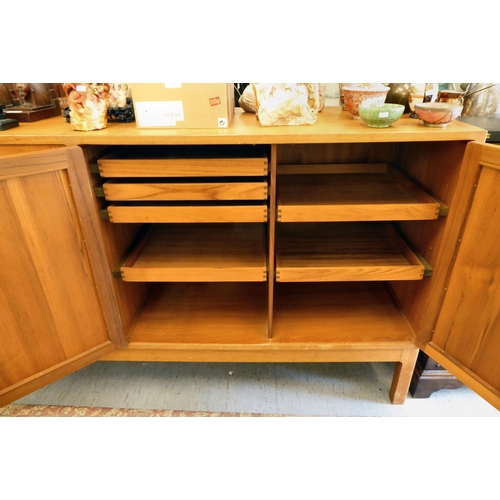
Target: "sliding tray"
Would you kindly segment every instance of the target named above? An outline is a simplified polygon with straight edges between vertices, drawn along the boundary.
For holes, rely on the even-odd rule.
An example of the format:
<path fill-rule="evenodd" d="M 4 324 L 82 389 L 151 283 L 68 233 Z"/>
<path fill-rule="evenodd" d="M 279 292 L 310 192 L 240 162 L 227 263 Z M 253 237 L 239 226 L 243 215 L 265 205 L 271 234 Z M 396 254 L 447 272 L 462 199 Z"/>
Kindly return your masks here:
<path fill-rule="evenodd" d="M 178 224 L 176 225 L 156 225 L 151 227 L 148 234 L 132 252 L 121 268 L 121 273 L 123 281 L 171 282 L 204 282 L 215 281 L 226 282 L 265 281 L 267 277 L 265 233 L 265 226 L 261 224 L 208 224 L 190 225 Z"/>
<path fill-rule="evenodd" d="M 413 252 L 390 223 L 367 222 L 363 223 L 294 223 L 277 225 L 276 254 L 276 280 L 284 282 L 312 282 L 420 280 L 424 277 L 425 266 Z"/>
<path fill-rule="evenodd" d="M 208 204 L 184 203 L 164 203 L 158 202 L 144 203 L 138 202 L 134 203 L 118 202 L 110 205 L 101 213 L 101 217 L 108 218 L 113 223 L 220 223 L 243 222 L 266 222 L 268 218 L 268 208 L 266 204 L 248 202 L 243 204 L 215 203 Z"/>
<path fill-rule="evenodd" d="M 283 222 L 327 222 L 350 221 L 429 220 L 437 218 L 442 208 L 441 204 L 393 168 L 384 164 L 368 164 L 364 165 L 314 165 L 310 166 L 294 165 L 278 165 L 278 201 L 277 220 Z"/>

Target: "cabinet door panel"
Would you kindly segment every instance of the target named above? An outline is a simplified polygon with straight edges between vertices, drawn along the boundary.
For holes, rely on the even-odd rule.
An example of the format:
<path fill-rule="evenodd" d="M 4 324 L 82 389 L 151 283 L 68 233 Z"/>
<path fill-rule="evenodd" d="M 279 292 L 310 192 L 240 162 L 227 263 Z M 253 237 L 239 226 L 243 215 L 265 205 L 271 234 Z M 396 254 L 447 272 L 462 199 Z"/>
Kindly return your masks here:
<path fill-rule="evenodd" d="M 500 147 L 491 145 L 481 146 L 474 144 L 470 147 L 483 147 L 480 159 L 480 173 L 454 267 L 443 306 L 430 347 L 451 360 L 464 372 L 467 382 L 500 410 L 500 261 L 499 257 L 500 241 Z M 460 373 L 451 367 L 451 371 L 461 378 Z"/>
<path fill-rule="evenodd" d="M 84 366 L 114 349 L 113 342 L 119 344 L 119 333 L 114 325 L 108 332 L 108 325 L 115 320 L 110 301 L 108 279 L 103 271 L 93 218 L 97 219 L 93 206 L 82 152 L 78 147 L 0 158 L 0 320 L 0 404 L 4 404 Z"/>

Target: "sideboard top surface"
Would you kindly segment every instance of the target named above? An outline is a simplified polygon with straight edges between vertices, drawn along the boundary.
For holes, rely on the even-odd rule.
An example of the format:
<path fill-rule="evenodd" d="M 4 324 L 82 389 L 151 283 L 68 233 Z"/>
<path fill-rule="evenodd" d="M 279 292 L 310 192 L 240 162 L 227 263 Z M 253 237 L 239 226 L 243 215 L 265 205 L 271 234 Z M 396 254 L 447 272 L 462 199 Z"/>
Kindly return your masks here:
<path fill-rule="evenodd" d="M 17 144 L 46 144 L 71 146 L 88 145 L 135 145 L 256 144 L 300 144 L 343 143 L 398 142 L 444 141 L 474 141 L 485 142 L 488 131 L 457 120 L 443 128 L 425 127 L 420 120 L 410 118 L 406 115 L 386 129 L 369 128 L 362 120 L 354 120 L 350 114 L 339 107 L 326 107 L 318 116 L 317 122 L 313 125 L 296 126 L 262 127 L 254 114 L 244 112 L 238 108 L 228 129 L 138 129 L 135 123 L 120 123 L 112 122 L 103 130 L 86 132 L 74 131 L 62 116 L 55 117 L 31 123 L 20 123 L 19 127 L 0 132 L 0 145 Z"/>

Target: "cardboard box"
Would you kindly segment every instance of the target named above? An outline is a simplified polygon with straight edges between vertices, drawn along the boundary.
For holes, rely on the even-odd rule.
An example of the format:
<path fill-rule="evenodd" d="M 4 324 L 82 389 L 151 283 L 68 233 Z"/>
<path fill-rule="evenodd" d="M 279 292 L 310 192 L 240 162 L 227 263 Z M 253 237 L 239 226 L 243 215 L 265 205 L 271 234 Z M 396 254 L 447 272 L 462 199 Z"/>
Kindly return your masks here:
<path fill-rule="evenodd" d="M 234 92 L 232 83 L 208 83 L 204 84 L 186 83 L 136 83 L 130 84 L 137 128 L 148 129 L 178 128 L 182 129 L 197 128 L 228 128 L 234 114 Z"/>

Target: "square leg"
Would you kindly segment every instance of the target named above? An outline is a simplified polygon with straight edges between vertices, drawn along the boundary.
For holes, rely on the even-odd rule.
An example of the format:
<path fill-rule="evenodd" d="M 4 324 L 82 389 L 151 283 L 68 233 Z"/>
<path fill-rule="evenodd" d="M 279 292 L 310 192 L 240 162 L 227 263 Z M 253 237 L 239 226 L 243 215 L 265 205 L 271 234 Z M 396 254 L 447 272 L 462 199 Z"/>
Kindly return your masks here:
<path fill-rule="evenodd" d="M 402 350 L 400 359 L 396 364 L 392 383 L 389 395 L 393 404 L 404 404 L 408 393 L 419 350 L 420 349 L 416 348 L 406 349 Z"/>

